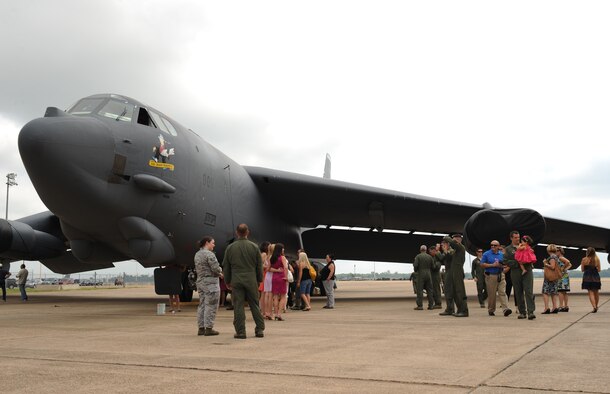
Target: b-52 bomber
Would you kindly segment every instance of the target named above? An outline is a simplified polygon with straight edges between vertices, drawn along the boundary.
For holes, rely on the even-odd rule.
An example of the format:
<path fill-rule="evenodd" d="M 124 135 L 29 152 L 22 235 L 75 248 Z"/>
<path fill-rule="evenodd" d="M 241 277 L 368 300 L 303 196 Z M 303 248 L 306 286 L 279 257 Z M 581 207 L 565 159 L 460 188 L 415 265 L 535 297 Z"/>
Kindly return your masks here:
<path fill-rule="evenodd" d="M 610 244 L 610 230 L 541 216 L 531 209 L 494 209 L 487 204 L 474 205 L 376 188 L 329 179 L 329 165 L 325 177 L 314 177 L 265 168 L 241 166 L 214 147 L 197 134 L 154 108 L 127 97 L 113 94 L 100 94 L 81 99 L 66 111 L 50 106 L 43 117 L 31 121 L 22 128 L 18 139 L 19 151 L 30 179 L 48 211 L 12 221 L 0 220 L 0 258 L 5 262 L 17 260 L 38 260 L 54 272 L 65 274 L 113 267 L 113 262 L 135 259 L 144 267 L 180 265 L 192 266 L 198 240 L 205 234 L 215 237 L 220 262 L 224 249 L 233 241 L 235 227 L 242 222 L 250 226 L 252 241 L 283 242 L 291 254 L 303 246 L 311 258 L 322 258 L 331 250 L 341 259 L 409 263 L 421 244 L 439 243 L 440 235 L 463 231 L 465 244 L 472 254 L 477 247 L 486 247 L 493 238 L 507 244 L 509 231 L 515 229 L 532 236 L 537 243 L 567 245 L 567 257 L 578 265 L 586 246 L 608 251 Z M 544 246 L 537 246 L 536 252 L 542 260 Z M 189 299 L 193 292 L 186 290 L 182 298 Z"/>

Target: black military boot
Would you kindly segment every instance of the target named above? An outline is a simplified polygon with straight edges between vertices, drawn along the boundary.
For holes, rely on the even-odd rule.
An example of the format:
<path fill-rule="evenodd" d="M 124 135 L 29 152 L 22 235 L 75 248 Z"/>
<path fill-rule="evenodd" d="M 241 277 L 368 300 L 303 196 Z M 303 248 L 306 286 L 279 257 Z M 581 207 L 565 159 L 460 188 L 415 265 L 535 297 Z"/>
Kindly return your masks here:
<path fill-rule="evenodd" d="M 204 331 L 203 335 L 206 336 L 210 336 L 219 335 L 219 332 L 215 330 L 212 328 L 205 328 Z"/>

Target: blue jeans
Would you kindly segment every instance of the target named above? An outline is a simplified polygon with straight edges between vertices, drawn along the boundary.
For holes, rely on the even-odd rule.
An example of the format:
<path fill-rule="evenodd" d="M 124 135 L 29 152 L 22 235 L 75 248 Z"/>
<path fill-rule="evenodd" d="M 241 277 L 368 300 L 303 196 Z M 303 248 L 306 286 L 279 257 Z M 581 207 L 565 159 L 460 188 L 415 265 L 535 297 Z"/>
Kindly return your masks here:
<path fill-rule="evenodd" d="M 25 288 L 25 284 L 19 284 L 19 288 L 21 295 L 21 299 L 24 301 L 28 299 Z"/>

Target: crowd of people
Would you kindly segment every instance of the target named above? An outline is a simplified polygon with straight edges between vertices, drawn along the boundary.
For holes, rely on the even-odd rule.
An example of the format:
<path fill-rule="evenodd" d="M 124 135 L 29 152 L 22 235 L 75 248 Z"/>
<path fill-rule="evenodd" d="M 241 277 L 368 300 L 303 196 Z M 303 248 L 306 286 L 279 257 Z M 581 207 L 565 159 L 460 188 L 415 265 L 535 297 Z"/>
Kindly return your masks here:
<path fill-rule="evenodd" d="M 204 237 L 194 259 L 197 275 L 197 288 L 200 298 L 198 310 L 198 335 L 219 335 L 213 328 L 221 294 L 220 280 L 224 279 L 225 286 L 232 294 L 234 317 L 235 339 L 246 339 L 244 305 L 248 303 L 255 325 L 255 337 L 264 337 L 265 320 L 284 321 L 283 314 L 288 308 L 305 311 L 311 311 L 311 290 L 316 277 L 320 275 L 327 298 L 325 309 L 334 309 L 335 262 L 332 253 L 326 256 L 327 264 L 318 272 L 310 261 L 304 250 L 298 250 L 298 260 L 290 262 L 286 258 L 284 244 L 264 242 L 259 246 L 248 240 L 249 231 L 247 225 L 241 223 L 236 230 L 237 239 L 226 249 L 222 267 L 212 252 L 215 246 L 214 238 Z M 510 289 L 514 289 L 514 299 L 518 319 L 534 320 L 536 316 L 533 289 L 533 266 L 536 261 L 532 237 L 513 231 L 509 234 L 510 244 L 505 247 L 496 240 L 491 241 L 489 250 L 478 249 L 472 265 L 473 278 L 477 284 L 477 298 L 481 308 L 487 308 L 488 316 L 495 316 L 497 301 L 505 318 L 513 313 L 509 305 Z M 456 233 L 442 239 L 442 243 L 428 247 L 423 244 L 414 260 L 413 268 L 418 277 L 416 285 L 416 310 L 423 310 L 423 294 L 427 294 L 427 309 L 442 309 L 441 290 L 445 295 L 445 309 L 438 314 L 442 316 L 468 317 L 469 313 L 464 282 L 465 247 L 462 243 L 462 234 Z M 542 288 L 545 315 L 569 311 L 568 294 L 570 290 L 569 271 L 571 264 L 564 256 L 563 248 L 552 244 L 547 246 L 548 257 L 544 259 L 545 275 Z M 589 248 L 581 263 L 583 274 L 582 288 L 587 289 L 594 314 L 599 307 L 600 263 L 594 248 Z"/>
<path fill-rule="evenodd" d="M 289 263 L 285 255 L 284 244 L 264 242 L 259 246 L 248 240 L 249 230 L 246 224 L 240 224 L 236 231 L 237 239 L 227 248 L 221 267 L 213 252 L 216 243 L 212 237 L 206 236 L 200 242 L 200 249 L 195 255 L 196 285 L 200 300 L 197 315 L 198 335 L 211 336 L 220 334 L 213 328 L 217 310 L 221 299 L 221 279 L 226 288 L 231 294 L 235 333 L 233 338 L 245 340 L 246 336 L 244 305 L 248 304 L 255 324 L 255 337 L 264 337 L 265 320 L 284 321 L 283 315 L 289 306 L 304 311 L 311 311 L 311 294 L 314 280 L 319 275 L 325 289 L 327 300 L 324 309 L 333 309 L 335 305 L 334 297 L 335 265 L 332 253 L 326 256 L 327 264 L 318 272 L 303 249 L 298 251 L 298 260 Z"/>
<path fill-rule="evenodd" d="M 524 235 L 522 238 L 518 231 L 512 231 L 509 235 L 511 243 L 505 247 L 496 240 L 491 241 L 489 250 L 477 249 L 471 272 L 477 288 L 477 298 L 481 308 L 487 308 L 488 316 L 495 316 L 497 302 L 499 302 L 503 316 L 507 317 L 513 313 L 509 305 L 510 290 L 514 288 L 514 299 L 518 319 L 534 320 L 536 316 L 533 289 L 533 266 L 537 259 L 533 249 L 534 243 L 531 237 Z M 464 270 L 465 248 L 462 244 L 462 235 L 457 233 L 449 237 L 444 237 L 441 243 L 430 247 L 422 245 L 419 253 L 415 258 L 413 268 L 417 274 L 416 301 L 416 310 L 423 310 L 423 294 L 425 289 L 428 299 L 428 309 L 441 308 L 439 282 L 441 282 L 439 273 L 442 266 L 446 269 L 447 274 L 444 280 L 446 309 L 439 315 L 446 316 L 465 317 L 469 316 L 464 285 Z M 543 261 L 545 274 L 542 289 L 544 308 L 543 314 L 553 314 L 569 311 L 568 296 L 570 290 L 569 269 L 573 266 L 564 255 L 564 248 L 550 243 L 546 248 L 548 256 Z M 601 284 L 599 273 L 601 268 L 600 261 L 594 248 L 589 247 L 580 265 L 583 272 L 582 289 L 586 289 L 593 309 L 592 313 L 596 313 L 599 307 L 599 291 Z"/>

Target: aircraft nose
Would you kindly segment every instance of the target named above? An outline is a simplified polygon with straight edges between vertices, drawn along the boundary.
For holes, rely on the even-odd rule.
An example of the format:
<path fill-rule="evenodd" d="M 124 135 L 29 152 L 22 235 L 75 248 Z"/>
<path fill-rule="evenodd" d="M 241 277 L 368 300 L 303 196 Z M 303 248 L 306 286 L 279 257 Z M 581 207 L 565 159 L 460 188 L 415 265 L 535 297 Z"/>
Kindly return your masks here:
<path fill-rule="evenodd" d="M 58 116 L 49 116 L 49 110 L 46 117 L 36 119 L 26 124 L 22 129 L 19 135 L 18 144 L 21 156 L 29 176 L 42 199 L 49 209 L 61 202 L 56 200 L 66 197 L 60 192 L 65 189 L 71 193 L 78 193 L 74 186 L 86 180 L 101 179 L 107 178 L 113 162 L 114 141 L 110 131 L 104 123 L 94 118 L 73 116 L 65 114 Z"/>

